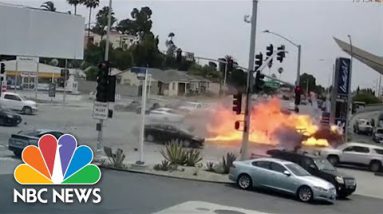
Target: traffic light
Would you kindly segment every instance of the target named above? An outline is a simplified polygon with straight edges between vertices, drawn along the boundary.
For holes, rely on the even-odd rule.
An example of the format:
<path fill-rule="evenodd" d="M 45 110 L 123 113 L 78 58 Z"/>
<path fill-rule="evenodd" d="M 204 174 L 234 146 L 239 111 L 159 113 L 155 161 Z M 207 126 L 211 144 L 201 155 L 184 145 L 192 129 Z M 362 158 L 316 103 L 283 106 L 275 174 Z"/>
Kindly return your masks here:
<path fill-rule="evenodd" d="M 299 105 L 301 101 L 302 88 L 300 86 L 296 86 L 294 92 L 295 90 L 295 105 Z"/>
<path fill-rule="evenodd" d="M 1 63 L 0 73 L 1 77 L 0 76 L 0 81 L 3 81 L 3 75 L 5 72 L 5 64 L 3 63 Z"/>
<path fill-rule="evenodd" d="M 69 78 L 69 73 L 70 75 L 69 70 L 70 69 L 61 69 L 60 76 L 66 80 L 70 79 Z"/>
<path fill-rule="evenodd" d="M 240 128 L 240 121 L 235 121 L 235 122 L 234 126 L 236 130 L 239 130 Z"/>
<path fill-rule="evenodd" d="M 268 47 L 267 45 L 266 51 L 267 49 L 266 54 L 266 56 L 269 57 L 273 54 L 273 49 L 274 51 L 273 46 L 271 43 Z"/>
<path fill-rule="evenodd" d="M 225 65 L 226 61 L 226 58 L 219 58 L 218 61 L 219 61 L 218 68 L 219 66 L 219 70 L 222 74 L 223 73 L 225 72 L 225 68 L 226 64 Z"/>
<path fill-rule="evenodd" d="M 96 97 L 96 101 L 101 102 L 108 102 L 108 81 L 109 69 L 110 67 L 109 62 L 105 61 L 101 63 L 100 63 L 98 67 L 97 84 L 97 90 Z"/>
<path fill-rule="evenodd" d="M 263 55 L 264 54 L 260 53 L 256 55 L 255 58 L 255 64 L 256 66 L 254 67 L 258 68 L 262 65 L 263 61 Z"/>
<path fill-rule="evenodd" d="M 242 106 L 242 94 L 240 93 L 236 93 L 238 94 L 234 94 L 233 97 L 233 111 L 236 112 L 237 116 L 239 114 L 241 114 Z"/>
<path fill-rule="evenodd" d="M 266 76 L 259 71 L 256 72 L 255 83 L 253 92 L 258 93 L 262 91 L 263 89 L 264 83 L 265 85 L 264 78 Z"/>
<path fill-rule="evenodd" d="M 115 98 L 116 84 L 116 76 L 108 76 L 108 85 L 107 90 L 108 102 L 115 102 Z"/>
<path fill-rule="evenodd" d="M 178 48 L 176 51 L 176 62 L 180 63 L 181 61 L 182 63 L 182 49 Z"/>
<path fill-rule="evenodd" d="M 280 62 L 282 62 L 285 57 L 285 47 L 286 46 L 282 45 L 276 49 L 278 50 L 277 56 L 277 60 Z"/>
<path fill-rule="evenodd" d="M 233 59 L 229 58 L 228 57 L 227 64 L 227 69 L 228 71 L 232 71 L 234 67 L 234 63 Z"/>

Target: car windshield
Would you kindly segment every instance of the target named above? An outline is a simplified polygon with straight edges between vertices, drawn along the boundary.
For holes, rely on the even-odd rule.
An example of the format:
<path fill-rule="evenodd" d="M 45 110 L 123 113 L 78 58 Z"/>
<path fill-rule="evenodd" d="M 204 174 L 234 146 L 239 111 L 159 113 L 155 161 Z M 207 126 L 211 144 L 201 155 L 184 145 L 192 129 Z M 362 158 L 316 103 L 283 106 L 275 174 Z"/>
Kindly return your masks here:
<path fill-rule="evenodd" d="M 336 170 L 330 162 L 326 159 L 321 159 L 317 158 L 319 159 L 314 159 L 314 162 L 318 169 L 321 170 L 336 171 Z"/>
<path fill-rule="evenodd" d="M 298 165 L 294 164 L 290 163 L 292 164 L 287 164 L 285 165 L 291 172 L 297 176 L 310 176 L 310 173 L 309 173 L 304 169 Z"/>

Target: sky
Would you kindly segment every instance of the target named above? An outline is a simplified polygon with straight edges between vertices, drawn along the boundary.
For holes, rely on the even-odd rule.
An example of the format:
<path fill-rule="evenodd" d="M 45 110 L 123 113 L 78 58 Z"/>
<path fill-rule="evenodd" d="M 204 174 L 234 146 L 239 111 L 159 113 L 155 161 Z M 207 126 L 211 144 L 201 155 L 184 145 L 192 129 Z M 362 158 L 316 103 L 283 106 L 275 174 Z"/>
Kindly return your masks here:
<path fill-rule="evenodd" d="M 327 87 L 330 83 L 332 70 L 336 57 L 348 57 L 333 40 L 334 36 L 348 43 L 348 35 L 351 35 L 353 45 L 383 57 L 383 4 L 376 3 L 356 2 L 352 0 L 340 0 L 336 1 L 324 0 L 259 0 L 257 16 L 256 53 L 265 52 L 267 46 L 272 43 L 274 47 L 284 44 L 288 53 L 284 61 L 280 63 L 275 61 L 271 69 L 267 68 L 263 71 L 267 74 L 277 73 L 279 67 L 284 68 L 280 78 L 292 83 L 296 80 L 297 60 L 297 48 L 285 41 L 271 34 L 263 33 L 265 29 L 275 32 L 302 46 L 302 52 L 301 73 L 307 73 L 315 76 L 319 84 Z M 160 49 L 165 51 L 165 41 L 169 32 L 175 33 L 174 43 L 184 51 L 192 52 L 197 56 L 212 58 L 218 58 L 228 55 L 233 56 L 241 66 L 247 67 L 249 59 L 250 25 L 244 21 L 244 16 L 252 13 L 252 0 L 154 0 L 150 1 L 126 0 L 113 0 L 113 10 L 118 21 L 129 17 L 132 9 L 148 6 L 152 9 L 153 31 L 160 39 Z M 358 61 L 354 59 L 352 79 L 352 86 L 354 90 L 357 86 L 375 88 L 378 82 L 379 74 Z M 45 0 L 0 0 L 0 2 L 39 7 Z M 73 11 L 73 7 L 67 4 L 65 0 L 53 0 L 58 11 Z M 89 10 L 82 6 L 78 6 L 78 13 L 87 19 Z M 100 0 L 100 6 L 97 10 L 108 5 L 109 0 Z M 97 13 L 93 12 L 92 21 Z"/>

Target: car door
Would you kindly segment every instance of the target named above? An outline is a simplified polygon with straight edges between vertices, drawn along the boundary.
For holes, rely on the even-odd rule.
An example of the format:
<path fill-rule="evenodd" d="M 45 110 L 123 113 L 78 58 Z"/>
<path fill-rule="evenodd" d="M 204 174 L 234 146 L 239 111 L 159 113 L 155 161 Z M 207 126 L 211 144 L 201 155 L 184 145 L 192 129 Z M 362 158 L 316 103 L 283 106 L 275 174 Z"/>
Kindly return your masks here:
<path fill-rule="evenodd" d="M 369 156 L 370 150 L 368 147 L 360 146 L 349 146 L 351 147 L 347 147 L 342 151 L 342 155 L 340 157 L 340 161 L 345 163 L 349 163 L 360 164 L 368 165 L 370 161 L 369 160 Z"/>
<path fill-rule="evenodd" d="M 21 103 L 21 99 L 18 97 L 14 95 L 10 94 L 5 94 L 4 97 L 4 106 L 7 108 L 15 110 L 21 110 L 22 107 L 20 107 Z"/>
<path fill-rule="evenodd" d="M 258 186 L 269 186 L 269 179 L 271 174 L 270 171 L 270 166 L 271 162 L 269 161 L 253 161 L 252 164 L 253 169 L 251 173 L 251 176 L 253 180 L 253 183 Z"/>
<path fill-rule="evenodd" d="M 284 174 L 285 171 L 288 171 L 284 166 L 280 164 L 275 162 L 271 162 L 270 167 L 270 176 L 268 180 L 269 186 L 269 187 L 287 192 L 292 192 L 293 187 L 294 185 L 294 181 L 291 177 L 291 176 Z"/>
<path fill-rule="evenodd" d="M 166 132 L 167 136 L 166 136 L 170 142 L 170 140 L 178 140 L 182 141 L 185 140 L 183 137 L 176 128 L 170 125 L 167 125 L 166 128 Z"/>

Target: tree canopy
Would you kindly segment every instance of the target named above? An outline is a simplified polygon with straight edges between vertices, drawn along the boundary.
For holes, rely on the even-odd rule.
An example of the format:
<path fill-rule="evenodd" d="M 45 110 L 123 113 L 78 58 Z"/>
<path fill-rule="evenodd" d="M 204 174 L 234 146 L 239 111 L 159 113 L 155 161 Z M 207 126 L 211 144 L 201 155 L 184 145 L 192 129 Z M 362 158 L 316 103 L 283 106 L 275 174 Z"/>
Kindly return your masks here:
<path fill-rule="evenodd" d="M 101 39 L 106 35 L 107 31 L 108 19 L 109 7 L 106 6 L 99 10 L 96 16 L 96 23 L 94 27 L 92 29 L 93 32 L 100 35 L 101 37 Z M 115 18 L 113 10 L 111 12 L 111 25 L 112 27 L 117 20 L 116 18 Z"/>

